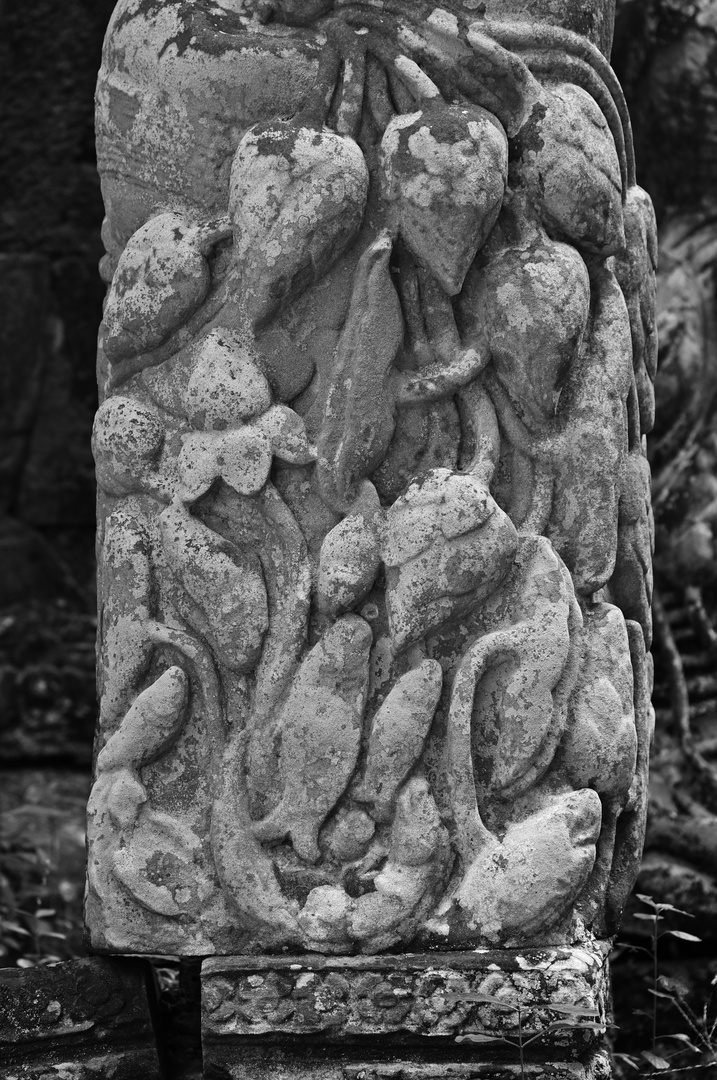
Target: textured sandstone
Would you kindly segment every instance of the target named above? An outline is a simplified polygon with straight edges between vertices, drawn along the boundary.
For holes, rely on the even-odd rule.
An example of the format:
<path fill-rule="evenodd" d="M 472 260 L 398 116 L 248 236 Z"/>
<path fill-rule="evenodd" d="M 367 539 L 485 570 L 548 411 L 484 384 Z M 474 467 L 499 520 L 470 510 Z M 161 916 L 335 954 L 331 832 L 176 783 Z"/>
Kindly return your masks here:
<path fill-rule="evenodd" d="M 600 4 L 571 5 L 565 18 L 546 2 L 531 23 L 506 4 L 351 3 L 165 2 L 122 0 L 109 30 L 98 91 L 99 156 L 107 208 L 105 276 L 110 287 L 100 342 L 101 405 L 94 428 L 100 496 L 102 710 L 95 785 L 91 796 L 88 921 L 98 950 L 218 954 L 297 952 L 374 955 L 388 949 L 587 948 L 613 933 L 639 857 L 649 737 L 651 523 L 642 435 L 649 424 L 653 356 L 654 221 L 648 199 L 635 187 L 629 125 L 619 87 L 597 46 L 608 47 L 610 15 Z"/>
<path fill-rule="evenodd" d="M 160 1070 L 147 996 L 145 967 L 137 962 L 89 958 L 27 969 L 4 969 L 0 974 L 0 1077 L 5 1080 L 128 1080 L 140 1076 L 145 1080 L 160 1080 Z"/>

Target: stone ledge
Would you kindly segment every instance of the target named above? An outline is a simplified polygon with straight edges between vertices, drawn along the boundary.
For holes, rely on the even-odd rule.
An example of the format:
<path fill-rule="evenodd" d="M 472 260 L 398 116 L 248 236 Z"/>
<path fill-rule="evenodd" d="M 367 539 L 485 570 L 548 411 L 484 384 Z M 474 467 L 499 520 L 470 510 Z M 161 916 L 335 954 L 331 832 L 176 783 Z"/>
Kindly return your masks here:
<path fill-rule="evenodd" d="M 445 1055 L 432 1061 L 424 1051 L 415 1056 L 405 1053 L 392 1055 L 390 1060 L 381 1059 L 377 1053 L 375 1041 L 365 1044 L 361 1058 L 314 1044 L 302 1047 L 243 1045 L 238 1053 L 236 1046 L 212 1045 L 204 1053 L 204 1080 L 528 1080 L 609 1080 L 611 1075 L 609 1060 L 602 1050 L 579 1061 L 553 1060 L 526 1054 L 522 1068 L 515 1050 L 510 1058 L 504 1053 L 500 1059 L 491 1058 L 484 1050 L 474 1052 L 470 1060 L 456 1061 Z"/>
<path fill-rule="evenodd" d="M 553 1028 L 549 1025 L 568 1019 L 562 1008 L 574 1006 L 597 1012 L 600 1023 L 606 1020 L 607 974 L 605 953 L 576 947 L 381 956 L 335 957 L 312 955 L 281 957 L 228 957 L 207 959 L 202 966 L 202 1029 L 205 1063 L 243 1059 L 247 1053 L 278 1053 L 275 1036 L 292 1036 L 293 1053 L 337 1054 L 330 1075 L 360 1080 L 359 1073 L 366 1071 L 367 1080 L 376 1080 L 386 1065 L 363 1061 L 369 1035 L 372 1057 L 379 1049 L 391 1059 L 390 1077 L 394 1076 L 395 1055 L 411 1047 L 421 1055 L 420 1075 L 428 1080 L 435 1074 L 423 1058 L 435 1050 L 448 1068 L 447 1055 L 454 1059 L 446 1076 L 471 1077 L 476 1053 L 490 1060 L 514 1053 L 501 1039 L 528 1039 L 545 1031 L 545 1035 L 532 1043 L 535 1052 L 554 1063 L 557 1057 L 573 1063 L 587 1060 L 599 1047 L 600 1032 L 590 1027 Z M 355 1065 L 341 1065 L 340 1054 L 350 1049 L 362 1059 Z M 461 1037 L 472 1034 L 497 1040 L 478 1045 Z M 413 1063 L 410 1076 L 418 1076 L 418 1063 Z"/>
<path fill-rule="evenodd" d="M 160 1070 L 145 982 L 145 969 L 142 963 L 112 960 L 95 957 L 28 969 L 9 969 L 0 971 L 0 1080 L 101 1080 L 159 1080 Z"/>

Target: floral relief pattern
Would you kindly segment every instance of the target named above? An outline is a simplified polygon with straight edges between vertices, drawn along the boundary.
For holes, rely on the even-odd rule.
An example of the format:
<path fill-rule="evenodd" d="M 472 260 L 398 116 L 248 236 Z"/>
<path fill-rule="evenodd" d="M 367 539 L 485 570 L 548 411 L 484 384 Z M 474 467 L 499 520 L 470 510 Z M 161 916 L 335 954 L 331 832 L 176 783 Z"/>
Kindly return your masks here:
<path fill-rule="evenodd" d="M 533 42 L 521 23 L 480 21 L 459 5 L 334 2 L 267 6 L 165 3 L 161 20 L 122 0 L 110 28 L 98 94 L 101 169 L 105 178 L 108 293 L 100 339 L 101 403 L 93 432 L 100 500 L 100 734 L 89 816 L 88 922 L 96 949 L 201 954 L 291 950 L 374 954 L 398 945 L 450 949 L 588 942 L 613 932 L 639 861 L 651 724 L 649 659 L 652 525 L 643 435 L 651 423 L 654 368 L 654 214 L 635 181 L 629 127 L 619 86 L 598 49 L 568 30 L 546 26 Z M 274 972 L 244 978 L 232 999 L 214 985 L 222 1021 L 297 1025 L 350 1012 L 362 1023 L 400 1025 L 426 1005 L 447 1027 L 468 1021 L 473 1006 L 376 972 L 298 979 Z M 186 144 L 186 176 L 171 164 L 200 100 L 189 91 L 214 66 L 260 86 L 217 138 L 211 197 L 192 187 L 193 154 Z M 141 57 L 167 34 L 167 124 L 178 126 L 170 146 L 145 122 Z M 138 122 L 119 132 L 110 101 L 135 78 Z M 123 145 L 137 178 L 136 190 L 116 164 Z"/>
<path fill-rule="evenodd" d="M 323 967 L 298 962 L 250 972 L 240 959 L 232 958 L 230 967 L 220 958 L 210 960 L 203 971 L 204 1023 L 208 1035 L 259 1035 L 271 1032 L 369 1035 L 407 1033 L 443 1036 L 474 1032 L 513 1035 L 517 1024 L 515 1007 L 522 1008 L 521 1023 L 526 1034 L 546 1030 L 565 1006 L 591 1011 L 604 1020 L 607 1001 L 605 956 L 563 950 L 501 952 L 501 965 L 495 964 L 499 954 L 488 952 L 473 957 L 470 965 L 458 971 L 441 965 L 447 957 L 429 957 L 427 966 L 412 968 L 410 955 L 399 970 L 349 960 L 347 964 L 327 962 Z M 553 1036 L 558 1042 L 577 1038 L 583 1049 L 595 1040 L 595 1032 L 587 1028 L 576 1032 L 559 1031 Z"/>

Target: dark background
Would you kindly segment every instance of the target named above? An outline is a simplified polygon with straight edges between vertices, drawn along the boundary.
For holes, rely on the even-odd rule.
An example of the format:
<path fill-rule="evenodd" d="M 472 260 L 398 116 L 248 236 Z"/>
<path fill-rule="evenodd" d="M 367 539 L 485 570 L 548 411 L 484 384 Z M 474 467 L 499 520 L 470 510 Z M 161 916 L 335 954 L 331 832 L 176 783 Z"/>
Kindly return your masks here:
<path fill-rule="evenodd" d="M 103 211 L 94 157 L 93 97 L 104 32 L 115 3 L 111 0 L 8 0 L 0 5 L 0 757 L 19 761 L 61 756 L 87 763 L 94 722 L 93 654 L 86 646 L 93 634 L 94 590 L 94 478 L 89 436 L 96 402 L 94 358 L 103 292 L 96 266 L 103 252 L 99 234 Z"/>
<path fill-rule="evenodd" d="M 93 94 L 104 32 L 114 4 L 111 0 L 24 0 L 0 5 L 0 290 L 0 508 L 3 517 L 0 535 L 0 605 L 57 594 L 90 596 L 94 498 L 89 436 L 95 404 L 94 354 L 103 290 L 96 268 L 103 249 L 99 237 L 102 208 L 94 157 Z"/>

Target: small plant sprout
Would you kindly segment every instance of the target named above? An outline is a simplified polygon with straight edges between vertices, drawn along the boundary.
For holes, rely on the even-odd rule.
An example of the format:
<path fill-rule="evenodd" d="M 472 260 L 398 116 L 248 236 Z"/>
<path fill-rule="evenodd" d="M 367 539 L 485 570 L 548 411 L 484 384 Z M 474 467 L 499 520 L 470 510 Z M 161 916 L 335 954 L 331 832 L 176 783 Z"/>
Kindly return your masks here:
<path fill-rule="evenodd" d="M 533 1007 L 547 1010 L 563 1017 L 548 1024 L 538 1032 L 528 1035 L 524 1032 L 524 1025 L 526 1006 L 509 1002 L 491 995 L 476 993 L 461 993 L 447 996 L 446 1000 L 453 1002 L 476 1002 L 515 1013 L 517 1020 L 517 1039 L 497 1034 L 468 1033 L 456 1037 L 456 1043 L 487 1044 L 503 1044 L 518 1050 L 521 1080 L 525 1080 L 525 1050 L 533 1043 L 559 1030 L 589 1030 L 604 1033 L 608 1025 L 600 1019 L 600 1013 L 594 1009 L 589 1009 L 575 1005 L 559 1004 L 550 1002 L 536 1003 Z"/>
<path fill-rule="evenodd" d="M 676 981 L 659 975 L 659 941 L 665 937 L 672 937 L 684 941 L 697 943 L 702 940 L 699 936 L 680 930 L 659 928 L 669 914 L 693 918 L 692 914 L 667 903 L 658 903 L 649 895 L 637 893 L 637 899 L 650 910 L 635 912 L 634 918 L 651 924 L 650 947 L 630 944 L 625 947 L 631 950 L 645 953 L 650 959 L 652 966 L 652 986 L 648 988 L 652 998 L 652 1006 L 649 1012 L 640 1009 L 635 1012 L 650 1017 L 652 1026 L 651 1049 L 642 1051 L 639 1056 L 619 1053 L 614 1056 L 636 1071 L 642 1071 L 646 1062 L 650 1069 L 649 1075 L 660 1072 L 680 1073 L 683 1069 L 673 1069 L 669 1059 L 657 1053 L 658 1031 L 658 1000 L 666 1000 L 676 1007 L 691 1029 L 692 1036 L 684 1033 L 660 1034 L 660 1041 L 673 1040 L 680 1045 L 671 1057 L 686 1051 L 708 1055 L 709 1060 L 703 1064 L 690 1066 L 690 1070 L 704 1068 L 716 1060 L 714 1038 L 717 1027 L 717 1017 L 710 1025 L 708 1018 L 712 994 L 705 1004 L 702 1018 L 697 1017 L 687 1002 L 687 990 Z M 712 983 L 713 988 L 717 980 L 717 976 Z"/>

